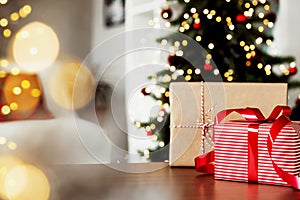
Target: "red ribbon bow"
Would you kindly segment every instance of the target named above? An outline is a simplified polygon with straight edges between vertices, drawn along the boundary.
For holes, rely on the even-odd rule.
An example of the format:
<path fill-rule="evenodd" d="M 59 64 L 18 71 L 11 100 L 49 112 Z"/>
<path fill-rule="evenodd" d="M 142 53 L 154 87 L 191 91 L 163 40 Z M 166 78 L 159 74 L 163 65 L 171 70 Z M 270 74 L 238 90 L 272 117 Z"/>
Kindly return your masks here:
<path fill-rule="evenodd" d="M 273 166 L 278 175 L 286 182 L 293 187 L 300 190 L 300 177 L 291 174 L 285 171 L 276 164 L 273 160 L 271 155 L 273 143 L 282 129 L 284 127 L 291 122 L 289 118 L 291 110 L 288 106 L 276 106 L 268 118 L 265 118 L 259 109 L 255 108 L 235 109 L 230 109 L 219 112 L 215 118 L 215 123 L 217 124 L 219 123 L 232 112 L 236 112 L 246 119 L 247 121 L 262 122 L 272 122 L 272 125 L 270 129 L 270 133 L 267 139 L 267 149 Z M 214 173 L 214 168 L 213 164 L 214 160 L 214 150 L 208 153 L 195 158 L 195 165 L 197 171 L 210 174 Z M 248 177 L 249 181 L 257 181 L 257 160 L 257 147 L 257 143 L 249 141 L 249 151 L 253 151 L 250 154 L 256 157 L 249 159 L 248 167 L 253 169 L 249 170 L 255 173 L 249 173 Z M 257 134 L 249 134 L 248 139 L 254 141 L 252 140 L 257 140 Z M 259 127 L 250 127 L 255 129 Z M 257 124 L 253 126 L 258 126 Z"/>

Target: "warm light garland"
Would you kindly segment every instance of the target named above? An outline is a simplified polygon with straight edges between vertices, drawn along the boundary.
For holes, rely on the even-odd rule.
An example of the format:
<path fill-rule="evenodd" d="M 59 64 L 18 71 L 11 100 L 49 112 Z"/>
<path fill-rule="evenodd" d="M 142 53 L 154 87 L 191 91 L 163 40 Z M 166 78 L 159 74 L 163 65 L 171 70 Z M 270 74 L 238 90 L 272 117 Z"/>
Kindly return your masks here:
<path fill-rule="evenodd" d="M 1 18 L 0 19 L 0 28 L 2 28 L 2 31 L 1 31 L 4 38 L 10 38 L 13 33 L 12 30 L 13 29 L 9 26 L 18 22 L 22 19 L 26 18 L 30 15 L 32 11 L 32 7 L 30 5 L 26 4 L 17 9 L 17 10 L 10 12 L 9 16 L 5 16 Z M 0 8 L 5 5 L 9 3 L 9 1 L 7 0 L 0 0 Z"/>

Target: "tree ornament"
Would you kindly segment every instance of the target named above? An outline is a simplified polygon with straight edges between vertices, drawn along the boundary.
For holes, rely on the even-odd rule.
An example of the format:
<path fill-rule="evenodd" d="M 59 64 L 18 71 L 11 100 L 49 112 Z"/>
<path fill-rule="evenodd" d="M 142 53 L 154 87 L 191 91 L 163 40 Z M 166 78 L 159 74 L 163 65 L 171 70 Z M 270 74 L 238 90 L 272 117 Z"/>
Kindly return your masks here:
<path fill-rule="evenodd" d="M 147 96 L 151 94 L 151 92 L 149 88 L 145 87 L 141 89 L 141 93 L 145 96 Z"/>
<path fill-rule="evenodd" d="M 147 132 L 147 136 L 152 136 L 153 135 L 153 131 L 151 130 L 147 131 L 145 132 Z"/>
<path fill-rule="evenodd" d="M 170 66 L 177 66 L 180 62 L 180 57 L 179 57 L 175 55 L 169 55 L 168 58 L 168 62 Z"/>
<path fill-rule="evenodd" d="M 260 55 L 256 54 L 256 55 L 251 57 L 249 60 L 250 61 L 252 66 L 256 65 L 262 62 L 262 59 Z"/>
<path fill-rule="evenodd" d="M 204 64 L 204 70 L 209 71 L 211 71 L 213 68 L 214 67 L 210 64 Z"/>
<path fill-rule="evenodd" d="M 238 14 L 236 17 L 236 21 L 239 23 L 243 23 L 247 21 L 247 17 L 243 14 Z"/>
<path fill-rule="evenodd" d="M 165 110 L 164 108 L 160 110 L 159 115 L 162 116 L 166 115 L 167 113 L 166 108 Z"/>
<path fill-rule="evenodd" d="M 173 13 L 169 6 L 166 6 L 166 8 L 165 6 L 161 12 L 161 16 L 163 19 L 167 19 L 166 20 L 171 18 Z"/>
<path fill-rule="evenodd" d="M 275 13 L 271 12 L 267 13 L 265 16 L 265 20 L 266 18 L 269 22 L 273 22 L 274 23 L 276 21 L 277 17 Z"/>
<path fill-rule="evenodd" d="M 289 69 L 289 74 L 292 75 L 296 74 L 297 72 L 297 67 L 292 67 L 290 68 Z"/>
<path fill-rule="evenodd" d="M 199 22 L 194 22 L 193 24 L 193 28 L 196 29 L 200 29 L 201 27 L 201 23 Z"/>

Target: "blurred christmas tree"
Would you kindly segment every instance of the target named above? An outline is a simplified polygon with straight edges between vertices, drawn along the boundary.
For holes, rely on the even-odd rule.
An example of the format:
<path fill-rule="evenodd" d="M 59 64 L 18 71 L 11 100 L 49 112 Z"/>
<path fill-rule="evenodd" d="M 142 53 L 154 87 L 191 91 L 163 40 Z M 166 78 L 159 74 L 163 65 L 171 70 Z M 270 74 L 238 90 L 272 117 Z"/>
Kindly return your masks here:
<path fill-rule="evenodd" d="M 205 62 L 202 66 L 194 66 L 186 61 L 200 57 L 189 51 L 187 42 L 177 40 L 175 34 L 160 39 L 160 42 L 167 42 L 176 46 L 185 56 L 184 58 L 176 52 L 168 57 L 168 61 L 169 65 L 168 69 L 159 72 L 148 78 L 155 80 L 157 86 L 163 89 L 162 95 L 157 95 L 148 88 L 143 88 L 141 92 L 154 98 L 162 106 L 158 116 L 150 119 L 146 122 L 136 122 L 136 126 L 140 128 L 144 128 L 149 135 L 155 135 L 158 145 L 156 149 L 150 149 L 145 152 L 150 154 L 150 160 L 152 154 L 169 143 L 169 112 L 166 108 L 169 102 L 169 83 L 172 81 L 216 81 L 214 77 L 221 76 L 224 82 L 288 82 L 291 75 L 297 72 L 296 64 L 293 57 L 287 56 L 279 56 L 273 53 L 268 53 L 274 48 L 272 32 L 272 29 L 276 20 L 276 9 L 279 3 L 275 1 L 259 0 L 178 0 L 178 4 L 183 8 L 182 13 L 175 17 L 171 5 L 166 5 L 161 12 L 161 17 L 168 22 L 172 26 L 178 27 L 178 32 L 186 35 L 198 42 L 206 51 Z M 164 160 L 168 158 L 167 147 L 165 153 L 160 159 Z M 165 2 L 173 5 L 174 0 Z M 144 151 L 139 152 L 143 155 Z"/>

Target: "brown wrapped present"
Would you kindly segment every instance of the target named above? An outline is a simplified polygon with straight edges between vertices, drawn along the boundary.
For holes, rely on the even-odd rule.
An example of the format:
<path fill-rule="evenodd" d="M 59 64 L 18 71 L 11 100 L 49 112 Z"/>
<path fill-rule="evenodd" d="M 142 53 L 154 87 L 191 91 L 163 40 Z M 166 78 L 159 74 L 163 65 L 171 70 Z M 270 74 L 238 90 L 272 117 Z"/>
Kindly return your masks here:
<path fill-rule="evenodd" d="M 212 124 L 212 120 L 217 113 L 222 110 L 239 107 L 258 107 L 264 115 L 268 116 L 276 105 L 287 105 L 287 84 L 283 83 L 227 83 L 205 82 L 175 82 L 171 83 L 170 90 L 171 119 L 170 123 L 171 127 L 170 148 L 169 162 L 170 166 L 194 166 L 194 158 L 205 152 L 210 151 L 213 147 L 212 130 L 208 127 Z M 235 120 L 238 116 L 231 115 Z M 205 140 L 202 140 L 203 136 L 202 135 L 205 135 Z M 203 129 L 206 130 L 204 134 Z"/>

